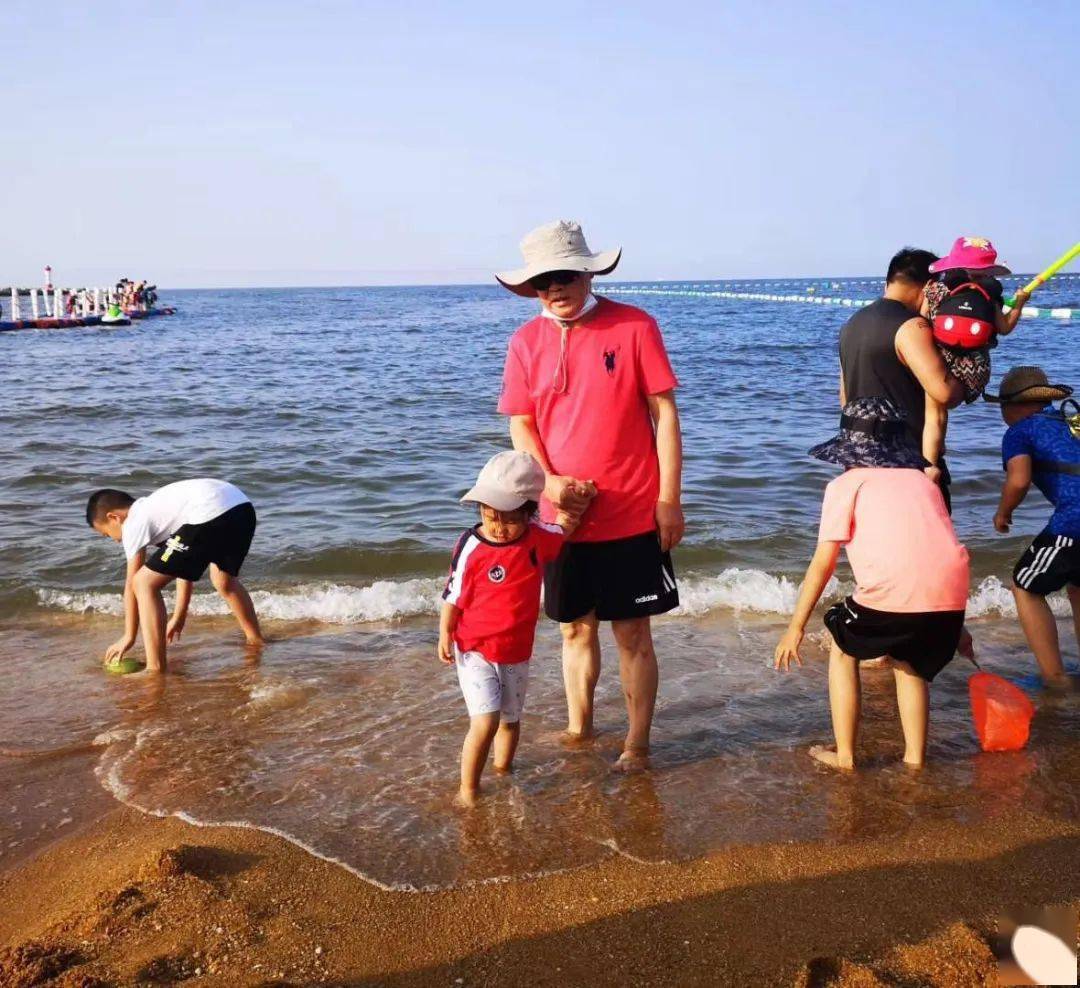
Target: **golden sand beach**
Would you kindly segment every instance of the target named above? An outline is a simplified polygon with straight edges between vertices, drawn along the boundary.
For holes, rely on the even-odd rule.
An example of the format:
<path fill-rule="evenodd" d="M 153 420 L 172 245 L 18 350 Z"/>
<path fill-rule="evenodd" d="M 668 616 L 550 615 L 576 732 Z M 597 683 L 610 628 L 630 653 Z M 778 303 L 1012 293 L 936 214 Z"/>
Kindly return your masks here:
<path fill-rule="evenodd" d="M 121 808 L 0 878 L 0 984 L 84 986 L 191 983 L 219 986 L 309 985 L 907 985 L 962 986 L 995 983 L 996 961 L 991 948 L 998 916 L 1022 903 L 1080 904 L 1080 825 L 1018 812 L 973 827 L 954 823 L 915 826 L 901 838 L 832 844 L 738 846 L 686 863 L 645 864 L 622 857 L 537 880 L 490 884 L 434 893 L 384 892 L 278 838 L 249 829 L 193 827 L 175 819 L 154 819 Z"/>

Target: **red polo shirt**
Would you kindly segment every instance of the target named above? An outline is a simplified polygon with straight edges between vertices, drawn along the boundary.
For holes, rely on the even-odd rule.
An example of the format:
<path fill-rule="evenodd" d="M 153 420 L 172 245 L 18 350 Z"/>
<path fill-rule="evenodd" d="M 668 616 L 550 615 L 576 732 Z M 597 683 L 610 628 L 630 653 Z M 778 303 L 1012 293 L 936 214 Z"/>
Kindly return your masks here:
<path fill-rule="evenodd" d="M 505 415 L 533 415 L 548 459 L 556 473 L 594 482 L 599 491 L 570 540 L 591 542 L 625 538 L 655 530 L 655 506 L 659 492 L 659 469 L 654 431 L 646 398 L 678 387 L 656 321 L 640 309 L 602 297 L 590 316 L 566 335 L 565 374 L 560 369 L 561 325 L 540 315 L 518 329 L 510 341 L 498 410 Z M 541 503 L 544 521 L 554 520 L 554 510 L 546 499 Z"/>

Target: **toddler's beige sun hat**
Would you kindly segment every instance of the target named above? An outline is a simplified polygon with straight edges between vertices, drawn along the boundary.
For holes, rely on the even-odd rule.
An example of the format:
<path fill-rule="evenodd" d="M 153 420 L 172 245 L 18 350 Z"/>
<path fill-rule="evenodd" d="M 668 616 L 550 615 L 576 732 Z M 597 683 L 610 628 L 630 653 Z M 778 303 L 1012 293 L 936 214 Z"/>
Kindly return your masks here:
<path fill-rule="evenodd" d="M 486 505 L 498 511 L 515 511 L 530 501 L 539 501 L 544 489 L 546 480 L 544 470 L 532 455 L 523 451 L 504 451 L 493 456 L 481 470 L 476 483 L 461 499 L 461 503 L 477 503 Z"/>

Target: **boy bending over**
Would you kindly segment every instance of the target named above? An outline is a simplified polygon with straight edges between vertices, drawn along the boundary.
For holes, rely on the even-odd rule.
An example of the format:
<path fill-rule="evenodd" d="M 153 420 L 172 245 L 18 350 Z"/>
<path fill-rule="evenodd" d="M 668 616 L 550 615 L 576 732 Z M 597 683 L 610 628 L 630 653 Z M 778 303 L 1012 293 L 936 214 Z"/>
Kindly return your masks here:
<path fill-rule="evenodd" d="M 122 544 L 128 562 L 124 591 L 125 628 L 123 636 L 107 648 L 105 664 L 118 663 L 134 643 L 141 625 L 148 672 L 166 671 L 166 641 L 179 640 L 185 623 L 193 585 L 210 566 L 212 584 L 235 616 L 249 644 L 261 646 L 264 642 L 251 598 L 238 577 L 256 528 L 256 511 L 247 496 L 235 486 L 223 481 L 203 478 L 175 482 L 139 499 L 117 489 L 100 489 L 90 496 L 85 513 L 88 524 L 96 531 Z M 166 627 L 162 589 L 175 579 L 177 583 L 175 610 Z M 147 549 L 153 545 L 157 547 L 148 558 Z"/>

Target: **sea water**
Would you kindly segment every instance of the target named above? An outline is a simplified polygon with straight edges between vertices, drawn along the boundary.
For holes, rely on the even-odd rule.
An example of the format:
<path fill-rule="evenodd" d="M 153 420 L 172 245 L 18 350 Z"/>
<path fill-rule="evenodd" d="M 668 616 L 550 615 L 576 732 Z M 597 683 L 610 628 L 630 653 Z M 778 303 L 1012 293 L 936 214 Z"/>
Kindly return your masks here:
<path fill-rule="evenodd" d="M 821 491 L 835 471 L 804 453 L 837 429 L 837 335 L 851 308 L 671 295 L 616 294 L 658 317 L 678 376 L 686 452 L 687 541 L 676 553 L 683 607 L 656 623 L 661 679 L 651 772 L 627 776 L 611 771 L 626 723 L 610 635 L 598 697 L 598 741 L 581 749 L 565 747 L 558 632 L 541 621 L 517 770 L 511 779 L 488 779 L 489 795 L 472 814 L 451 806 L 466 716 L 454 675 L 434 658 L 438 599 L 453 540 L 473 519 L 456 501 L 488 456 L 507 445 L 506 423 L 495 412 L 506 340 L 534 306 L 495 287 L 170 291 L 178 315 L 116 330 L 35 331 L 1 336 L 0 419 L 7 437 L 0 460 L 0 863 L 13 862 L 118 799 L 145 812 L 270 829 L 389 888 L 420 888 L 507 878 L 577 866 L 613 854 L 665 861 L 734 842 L 799 839 L 834 840 L 902 832 L 916 818 L 977 819 L 1019 807 L 1076 816 L 1080 711 L 1074 698 L 1041 695 L 1007 589 L 1011 565 L 1049 513 L 1036 491 L 1016 514 L 1012 535 L 998 536 L 991 524 L 1001 477 L 999 413 L 982 403 L 952 413 L 948 438 L 957 530 L 972 554 L 971 624 L 984 666 L 1021 681 L 1040 706 L 1029 749 L 1010 755 L 979 754 L 969 723 L 966 664 L 958 659 L 936 679 L 932 692 L 930 767 L 919 776 L 898 768 L 901 745 L 889 672 L 865 673 L 864 770 L 856 780 L 832 775 L 805 756 L 808 744 L 829 739 L 823 630 L 815 618 L 802 670 L 777 674 L 770 661 L 813 547 Z M 260 525 L 243 575 L 273 641 L 258 660 L 245 650 L 222 604 L 202 584 L 166 680 L 107 676 L 100 657 L 121 630 L 122 553 L 84 524 L 85 495 L 103 485 L 144 493 L 175 479 L 212 475 L 236 482 L 255 502 Z M 1054 379 L 1080 383 L 1072 323 L 1027 319 L 994 353 L 995 377 L 1015 363 L 1041 363 Z M 1039 304 L 1080 305 L 1080 281 L 1062 278 L 1043 291 Z M 830 295 L 871 299 L 881 288 L 872 279 L 831 279 Z M 1055 600 L 1069 656 L 1076 651 L 1064 601 Z M 760 283 L 765 292 L 800 293 L 810 282 Z M 828 596 L 850 590 L 850 573 L 842 566 Z M 704 290 L 756 290 L 717 281 Z"/>

